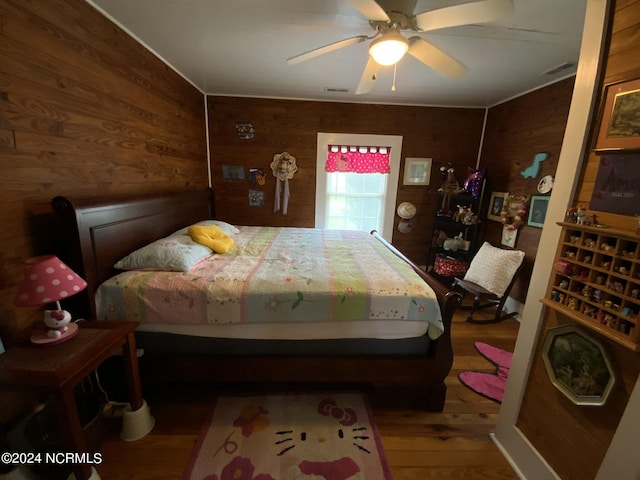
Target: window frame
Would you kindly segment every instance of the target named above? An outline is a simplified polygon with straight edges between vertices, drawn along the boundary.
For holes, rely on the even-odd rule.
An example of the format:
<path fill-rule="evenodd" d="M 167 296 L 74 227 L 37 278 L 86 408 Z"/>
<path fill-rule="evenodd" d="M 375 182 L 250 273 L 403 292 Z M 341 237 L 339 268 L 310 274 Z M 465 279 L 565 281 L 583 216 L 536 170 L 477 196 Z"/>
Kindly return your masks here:
<path fill-rule="evenodd" d="M 321 132 L 317 134 L 316 183 L 315 224 L 316 228 L 322 228 L 325 224 L 327 204 L 327 175 L 325 167 L 327 152 L 330 145 L 387 146 L 391 147 L 390 158 L 390 171 L 383 203 L 382 224 L 379 232 L 389 243 L 392 239 L 397 192 L 401 159 L 403 137 L 394 135 L 356 134 L 326 133 Z"/>

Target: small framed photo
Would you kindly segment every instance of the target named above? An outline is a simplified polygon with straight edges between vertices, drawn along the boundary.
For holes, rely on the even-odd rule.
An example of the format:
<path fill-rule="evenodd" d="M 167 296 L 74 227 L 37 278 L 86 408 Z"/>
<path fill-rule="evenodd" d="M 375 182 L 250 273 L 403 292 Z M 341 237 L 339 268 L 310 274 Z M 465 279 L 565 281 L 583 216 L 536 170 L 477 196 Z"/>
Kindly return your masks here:
<path fill-rule="evenodd" d="M 405 157 L 403 184 L 406 185 L 429 185 L 432 161 L 432 158 L 415 158 Z"/>
<path fill-rule="evenodd" d="M 531 226 L 541 228 L 543 227 L 546 216 L 547 211 L 550 198 L 549 196 L 532 196 L 531 199 L 529 214 L 528 219 L 528 225 Z"/>
<path fill-rule="evenodd" d="M 568 324 L 552 328 L 546 332 L 542 349 L 542 357 L 551 383 L 575 405 L 584 405 L 601 406 L 605 404 L 616 382 L 615 370 L 609 353 L 605 348 L 601 341 L 586 333 L 584 329 L 572 324 Z"/>
<path fill-rule="evenodd" d="M 603 100 L 600 115 L 598 134 L 596 138 L 595 151 L 599 152 L 621 150 L 640 150 L 640 79 L 607 84 L 604 89 Z"/>
<path fill-rule="evenodd" d="M 489 209 L 487 215 L 488 219 L 497 221 L 501 221 L 501 212 L 503 208 L 505 200 L 508 195 L 508 192 L 492 192 L 489 205 Z"/>

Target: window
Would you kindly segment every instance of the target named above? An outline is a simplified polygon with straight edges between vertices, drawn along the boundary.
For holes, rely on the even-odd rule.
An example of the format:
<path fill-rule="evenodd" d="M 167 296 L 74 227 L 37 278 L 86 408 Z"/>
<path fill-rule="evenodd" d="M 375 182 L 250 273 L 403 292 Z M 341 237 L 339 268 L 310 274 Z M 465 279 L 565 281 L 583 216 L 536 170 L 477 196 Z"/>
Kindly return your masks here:
<path fill-rule="evenodd" d="M 316 195 L 316 212 L 315 225 L 319 228 L 369 230 L 377 229 L 383 237 L 390 241 L 392 236 L 399 168 L 400 164 L 402 140 L 401 136 L 318 133 L 317 150 Z M 333 145 L 359 145 L 390 147 L 389 174 L 372 173 L 326 172 L 325 168 L 329 148 Z"/>
<path fill-rule="evenodd" d="M 384 196 L 387 184 L 387 175 L 377 173 L 363 174 L 348 172 L 332 172 L 327 174 L 327 183 L 326 200 L 328 204 L 324 228 L 332 229 L 359 230 L 369 231 L 373 229 L 380 230 L 382 225 Z"/>

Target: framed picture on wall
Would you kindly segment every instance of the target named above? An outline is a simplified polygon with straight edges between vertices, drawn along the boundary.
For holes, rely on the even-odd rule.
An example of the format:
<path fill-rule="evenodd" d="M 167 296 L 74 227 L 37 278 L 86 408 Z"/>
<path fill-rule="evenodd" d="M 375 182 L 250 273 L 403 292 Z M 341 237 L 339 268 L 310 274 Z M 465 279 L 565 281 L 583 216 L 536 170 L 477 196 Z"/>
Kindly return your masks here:
<path fill-rule="evenodd" d="M 622 150 L 640 150 L 640 78 L 606 85 L 604 89 L 603 102 L 601 109 L 598 134 L 596 138 L 595 152 Z"/>
<path fill-rule="evenodd" d="M 501 221 L 501 212 L 503 208 L 505 200 L 508 195 L 508 192 L 492 192 L 490 199 L 489 208 L 487 215 L 488 219 L 497 221 Z"/>
<path fill-rule="evenodd" d="M 432 161 L 432 158 L 415 158 L 405 157 L 403 184 L 406 185 L 429 185 Z"/>
<path fill-rule="evenodd" d="M 528 225 L 535 227 L 542 228 L 545 220 L 549 202 L 550 198 L 549 196 L 532 196 L 531 199 L 529 214 L 528 219 Z"/>
<path fill-rule="evenodd" d="M 574 404 L 600 406 L 605 404 L 616 382 L 615 370 L 609 353 L 598 339 L 586 333 L 584 329 L 572 324 L 567 324 L 552 328 L 546 332 L 542 349 L 542 358 L 551 383 Z"/>

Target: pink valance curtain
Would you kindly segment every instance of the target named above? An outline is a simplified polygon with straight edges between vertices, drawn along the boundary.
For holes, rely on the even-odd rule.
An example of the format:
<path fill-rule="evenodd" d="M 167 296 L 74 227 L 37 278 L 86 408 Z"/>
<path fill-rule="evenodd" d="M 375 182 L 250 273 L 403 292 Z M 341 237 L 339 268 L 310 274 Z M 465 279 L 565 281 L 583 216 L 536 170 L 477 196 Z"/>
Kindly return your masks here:
<path fill-rule="evenodd" d="M 327 159 L 325 167 L 325 172 L 343 172 L 364 173 L 368 174 L 375 173 L 379 173 L 386 174 L 390 173 L 390 147 L 343 146 L 331 145 L 328 148 Z"/>

